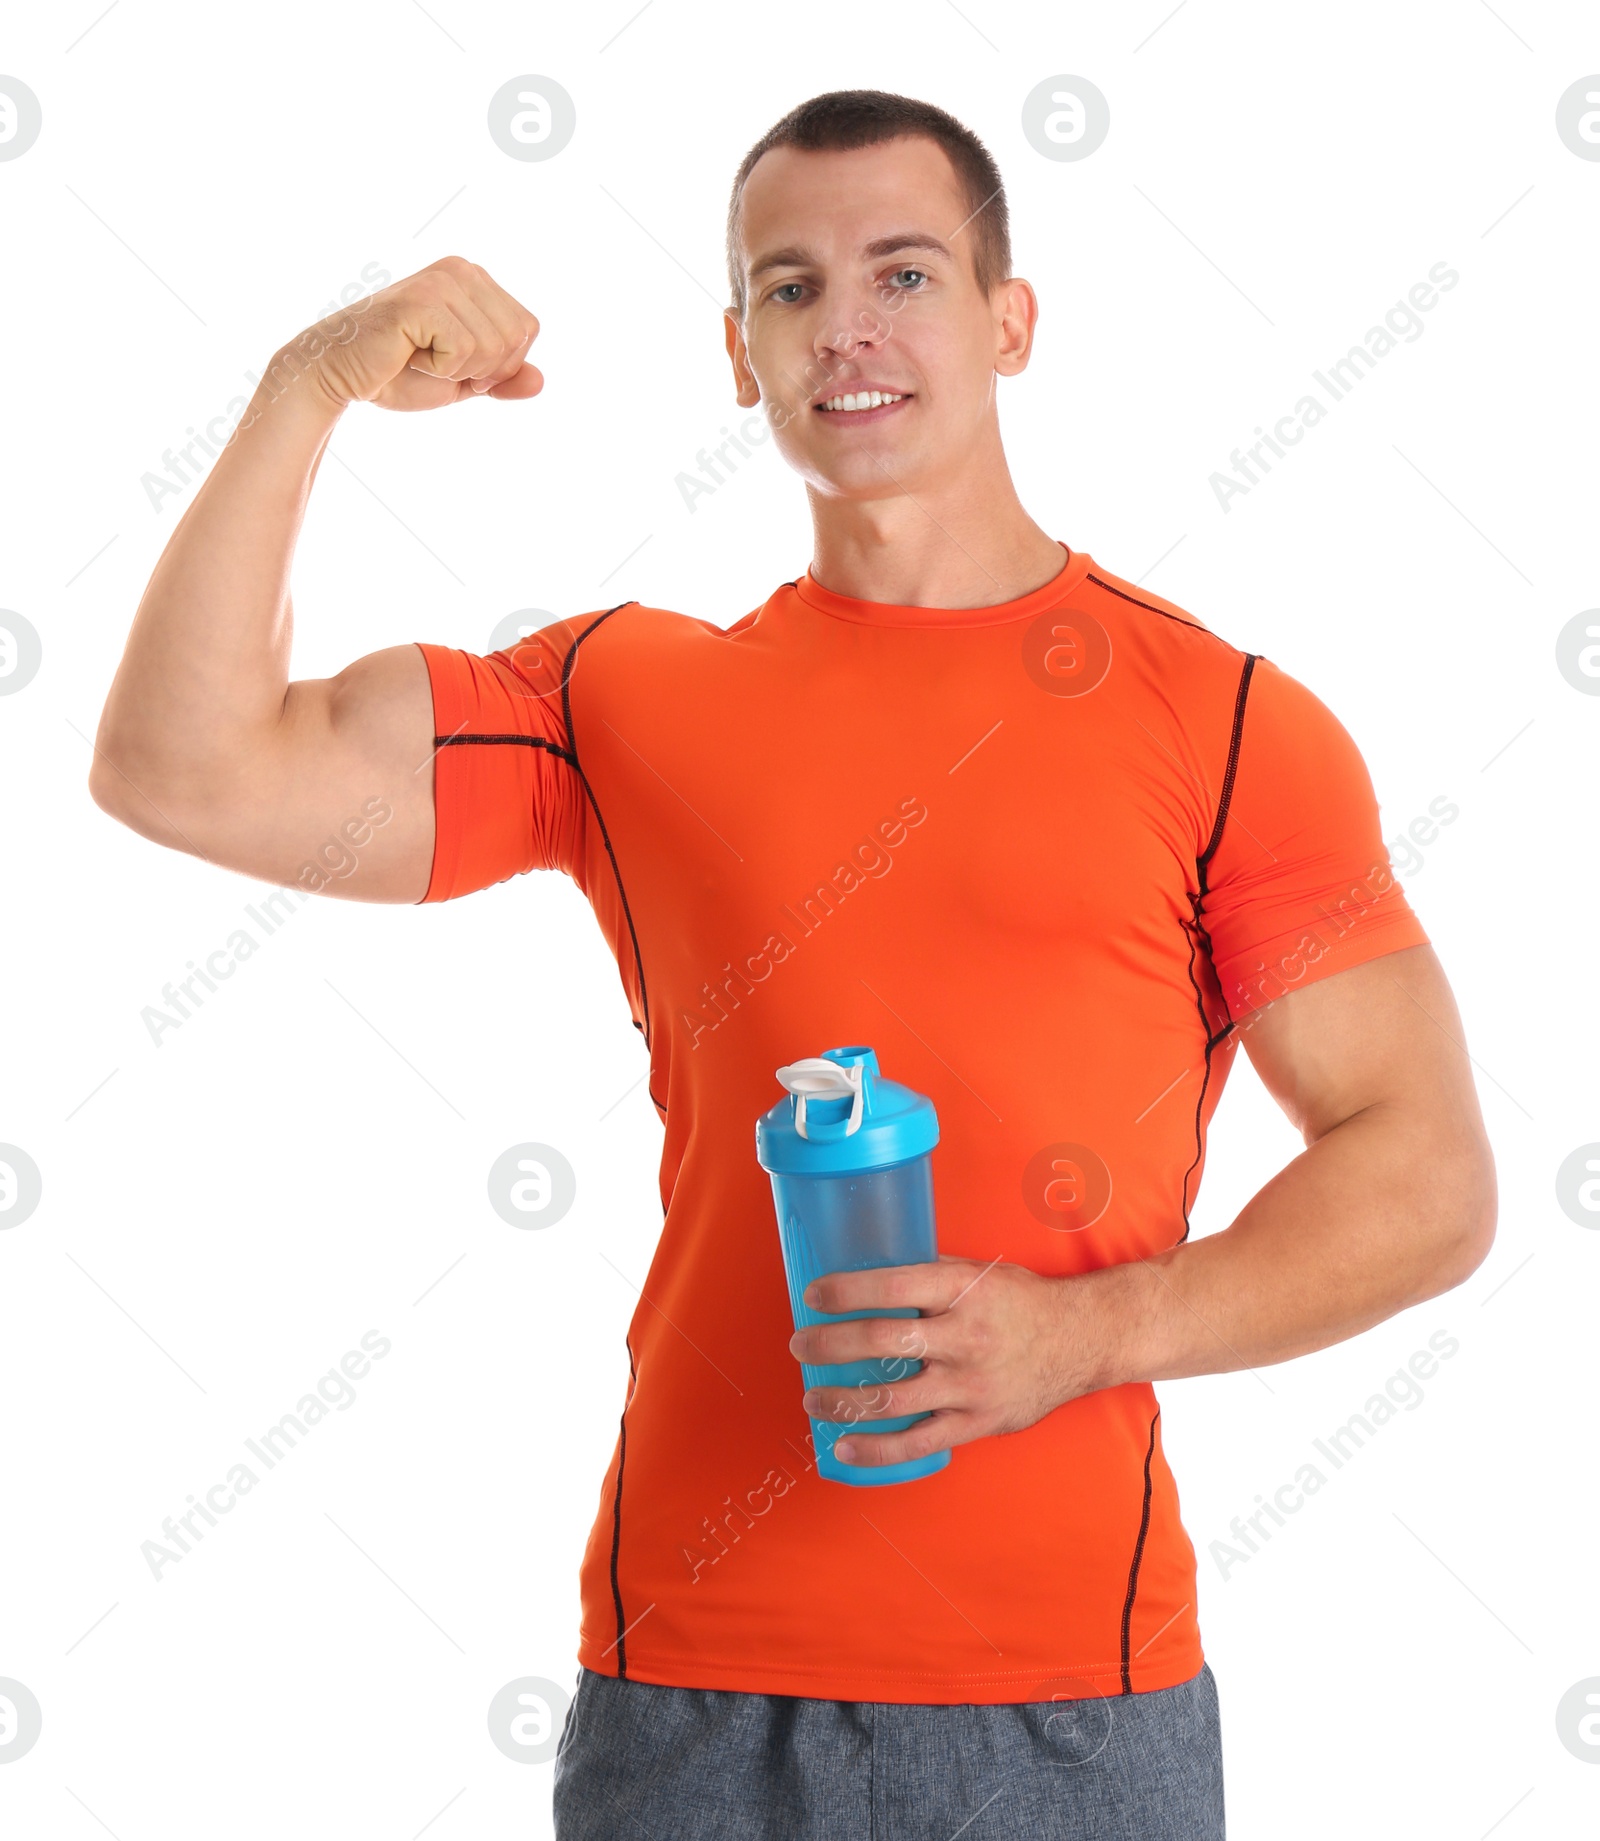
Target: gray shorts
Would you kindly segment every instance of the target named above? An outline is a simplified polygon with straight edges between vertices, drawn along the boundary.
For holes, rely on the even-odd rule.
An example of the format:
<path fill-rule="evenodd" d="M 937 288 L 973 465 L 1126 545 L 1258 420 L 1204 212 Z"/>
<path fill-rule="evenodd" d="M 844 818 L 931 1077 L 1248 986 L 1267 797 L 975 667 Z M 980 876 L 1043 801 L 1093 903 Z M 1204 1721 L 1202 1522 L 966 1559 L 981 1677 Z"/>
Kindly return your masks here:
<path fill-rule="evenodd" d="M 931 1705 L 840 1701 L 646 1684 L 580 1669 L 578 1688 L 555 1754 L 553 1814 L 558 1841 L 942 1841 L 1224 1841 L 1225 1825 L 1218 1694 L 1209 1664 L 1176 1687 L 1098 1699 L 987 1705 Z"/>

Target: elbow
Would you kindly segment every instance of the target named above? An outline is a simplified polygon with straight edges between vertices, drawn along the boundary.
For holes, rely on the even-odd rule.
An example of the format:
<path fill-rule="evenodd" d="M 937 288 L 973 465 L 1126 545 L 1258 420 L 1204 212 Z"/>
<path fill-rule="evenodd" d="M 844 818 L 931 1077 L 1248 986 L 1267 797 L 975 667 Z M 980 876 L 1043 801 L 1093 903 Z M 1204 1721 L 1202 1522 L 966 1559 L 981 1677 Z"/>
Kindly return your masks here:
<path fill-rule="evenodd" d="M 115 773 L 104 762 L 97 748 L 88 776 L 88 792 L 93 803 L 110 817 L 121 818 L 116 804 Z"/>
<path fill-rule="evenodd" d="M 1454 1204 L 1449 1213 L 1449 1231 L 1443 1237 L 1440 1262 L 1446 1290 L 1455 1288 L 1472 1276 L 1486 1260 L 1495 1242 L 1498 1220 L 1498 1189 L 1493 1155 L 1485 1142 L 1476 1157 L 1467 1161 L 1464 1175 L 1457 1161 L 1459 1179 L 1455 1186 Z"/>
<path fill-rule="evenodd" d="M 108 739 L 103 730 L 95 742 L 87 783 L 89 795 L 95 805 L 108 816 L 123 824 L 138 828 L 132 813 L 134 787 L 129 775 L 117 765 L 114 750 L 106 744 Z M 138 802 L 148 807 L 148 799 Z"/>
<path fill-rule="evenodd" d="M 112 765 L 102 745 L 102 737 L 95 740 L 87 781 L 88 792 L 93 802 L 101 811 L 114 818 L 121 818 L 117 803 L 118 784 L 121 778 Z"/>
<path fill-rule="evenodd" d="M 132 757 L 120 741 L 108 737 L 103 728 L 96 740 L 87 782 L 90 799 L 106 815 L 144 838 L 200 854 L 187 838 L 194 821 L 186 815 L 182 828 L 168 815 L 183 805 L 177 790 L 161 779 L 138 757 Z"/>

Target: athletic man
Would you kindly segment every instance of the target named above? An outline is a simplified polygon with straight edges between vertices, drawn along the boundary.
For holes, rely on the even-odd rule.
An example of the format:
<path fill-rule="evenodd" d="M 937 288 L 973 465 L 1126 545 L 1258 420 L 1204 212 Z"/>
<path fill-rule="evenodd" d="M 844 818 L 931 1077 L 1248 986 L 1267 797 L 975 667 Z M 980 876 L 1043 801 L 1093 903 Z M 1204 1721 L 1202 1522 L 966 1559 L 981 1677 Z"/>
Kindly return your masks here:
<path fill-rule="evenodd" d="M 1035 523 L 1014 492 L 999 436 L 995 380 L 1025 369 L 1038 308 L 1011 272 L 1004 193 L 982 144 L 941 110 L 876 92 L 846 92 L 803 104 L 750 151 L 730 203 L 727 338 L 737 395 L 805 483 L 815 528 L 811 565 L 730 626 L 629 601 L 563 618 L 502 653 L 397 643 L 324 680 L 290 680 L 289 570 L 317 461 L 350 403 L 405 409 L 537 394 L 533 315 L 476 266 L 448 257 L 288 345 L 159 559 L 105 710 L 90 789 L 100 805 L 150 838 L 282 882 L 377 794 L 393 811 L 327 894 L 398 903 L 455 898 L 533 868 L 564 870 L 584 891 L 614 953 L 664 1129 L 661 1238 L 628 1337 L 629 1381 L 584 1563 L 579 1685 L 556 1768 L 560 1836 L 1211 1837 L 1224 1833 L 1218 1695 L 1200 1643 L 1195 1569 L 1151 1382 L 1275 1363 L 1348 1337 L 1465 1279 L 1493 1240 L 1495 1179 L 1450 988 L 1386 860 L 1371 782 L 1351 736 L 1304 685 Z M 938 1475 L 889 1489 L 849 1489 L 817 1475 L 797 1364 L 896 1355 L 907 1320 L 863 1317 L 793 1334 L 769 1186 L 752 1141 L 781 1064 L 845 1044 L 873 1044 L 885 1072 L 934 1098 L 940 1262 L 820 1280 L 823 1312 L 917 1306 L 922 1368 L 868 1402 L 825 1389 L 813 1410 L 853 1426 L 838 1453 L 865 1468 L 953 1446 Z M 1222 1233 L 1188 1241 L 1207 1127 L 1240 1043 L 1307 1144 Z M 908 1431 L 872 1432 L 871 1419 L 920 1412 Z"/>

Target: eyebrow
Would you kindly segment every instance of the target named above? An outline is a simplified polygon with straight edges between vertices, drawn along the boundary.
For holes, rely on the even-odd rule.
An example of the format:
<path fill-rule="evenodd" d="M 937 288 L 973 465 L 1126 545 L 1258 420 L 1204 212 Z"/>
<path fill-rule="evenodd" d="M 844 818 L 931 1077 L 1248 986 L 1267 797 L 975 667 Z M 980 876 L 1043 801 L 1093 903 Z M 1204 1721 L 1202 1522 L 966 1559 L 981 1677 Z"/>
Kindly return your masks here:
<path fill-rule="evenodd" d="M 894 232 L 863 245 L 861 253 L 866 259 L 877 259 L 906 250 L 930 250 L 950 259 L 951 252 L 945 243 L 928 233 L 917 231 Z M 764 255 L 749 268 L 748 277 L 751 281 L 770 270 L 787 266 L 817 267 L 820 259 L 811 251 L 801 246 L 791 246 Z"/>

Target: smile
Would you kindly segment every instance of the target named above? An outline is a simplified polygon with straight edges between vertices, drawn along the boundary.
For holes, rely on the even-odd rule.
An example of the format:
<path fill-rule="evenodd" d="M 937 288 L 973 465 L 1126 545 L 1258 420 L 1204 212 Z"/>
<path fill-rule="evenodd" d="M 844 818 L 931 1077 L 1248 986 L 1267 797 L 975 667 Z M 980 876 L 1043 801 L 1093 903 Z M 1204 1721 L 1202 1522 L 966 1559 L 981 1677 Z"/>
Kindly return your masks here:
<path fill-rule="evenodd" d="M 908 399 L 909 393 L 896 393 L 869 390 L 838 395 L 816 405 L 817 410 L 829 415 L 864 417 L 868 418 L 885 413 Z"/>

